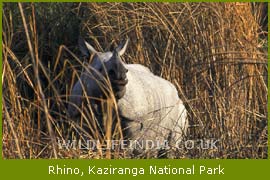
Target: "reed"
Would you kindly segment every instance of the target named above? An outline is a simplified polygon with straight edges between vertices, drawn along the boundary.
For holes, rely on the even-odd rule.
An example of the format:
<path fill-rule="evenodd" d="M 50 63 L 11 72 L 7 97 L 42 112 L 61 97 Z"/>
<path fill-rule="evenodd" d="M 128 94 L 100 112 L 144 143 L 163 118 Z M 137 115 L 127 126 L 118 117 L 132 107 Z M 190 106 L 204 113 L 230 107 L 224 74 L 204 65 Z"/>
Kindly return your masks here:
<path fill-rule="evenodd" d="M 210 139 L 219 139 L 218 149 L 182 149 L 175 158 L 267 158 L 267 95 L 268 91 L 267 82 L 267 36 L 268 30 L 264 20 L 267 16 L 267 3 L 102 3 L 3 3 L 2 52 L 2 79 L 3 152 L 3 158 L 123 158 L 127 157 L 125 152 L 119 149 L 112 151 L 89 151 L 78 149 L 62 149 L 57 146 L 57 140 L 81 138 L 82 142 L 86 139 L 98 139 L 103 143 L 99 144 L 106 147 L 106 140 L 117 139 L 123 139 L 118 116 L 116 128 L 111 132 L 112 118 L 112 113 L 117 107 L 112 94 L 108 94 L 109 99 L 102 108 L 107 117 L 103 119 L 107 132 L 103 133 L 93 114 L 93 110 L 86 104 L 81 110 L 81 116 L 79 120 L 70 119 L 67 114 L 68 99 L 72 88 L 83 70 L 88 59 L 83 59 L 79 53 L 77 42 L 79 35 L 83 36 L 95 47 L 102 52 L 124 39 L 130 37 L 130 43 L 123 58 L 126 63 L 140 63 L 150 68 L 152 72 L 170 81 L 177 87 L 179 95 L 184 102 L 188 112 L 190 126 L 188 130 L 187 140 Z"/>

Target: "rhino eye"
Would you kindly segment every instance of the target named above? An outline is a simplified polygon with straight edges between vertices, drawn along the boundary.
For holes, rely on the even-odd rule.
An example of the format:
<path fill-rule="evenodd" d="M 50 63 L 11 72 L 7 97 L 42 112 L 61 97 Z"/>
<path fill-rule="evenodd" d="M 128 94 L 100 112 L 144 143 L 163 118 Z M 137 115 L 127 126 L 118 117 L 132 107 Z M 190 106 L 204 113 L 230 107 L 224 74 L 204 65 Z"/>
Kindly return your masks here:
<path fill-rule="evenodd" d="M 102 72 L 102 69 L 104 68 L 101 67 L 97 69 L 99 70 L 97 71 Z"/>
<path fill-rule="evenodd" d="M 115 77 L 115 72 L 111 69 L 110 71 L 109 69 L 108 75 L 111 77 Z"/>

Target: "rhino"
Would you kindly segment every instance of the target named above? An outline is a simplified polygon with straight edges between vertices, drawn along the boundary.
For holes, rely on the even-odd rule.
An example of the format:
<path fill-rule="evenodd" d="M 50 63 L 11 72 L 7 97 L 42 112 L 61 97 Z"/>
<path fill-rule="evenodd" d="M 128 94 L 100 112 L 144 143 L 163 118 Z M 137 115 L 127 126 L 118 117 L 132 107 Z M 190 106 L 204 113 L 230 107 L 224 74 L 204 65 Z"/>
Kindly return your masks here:
<path fill-rule="evenodd" d="M 110 51 L 106 52 L 99 52 L 92 47 L 89 43 L 80 38 L 79 43 L 79 48 L 84 56 L 89 57 L 92 55 L 93 59 L 91 63 L 88 64 L 88 71 L 84 71 L 81 75 L 79 80 L 75 84 L 72 90 L 68 107 L 68 114 L 72 117 L 76 117 L 81 113 L 79 108 L 82 103 L 83 89 L 87 92 L 87 97 L 94 97 L 89 101 L 93 107 L 98 102 L 94 98 L 106 97 L 106 91 L 104 87 L 106 76 L 109 80 L 108 84 L 111 88 L 114 96 L 117 102 L 118 112 L 121 121 L 122 129 L 124 129 L 124 138 L 132 140 L 141 141 L 149 140 L 157 142 L 170 142 L 170 144 L 174 144 L 179 141 L 181 141 L 186 132 L 188 126 L 187 111 L 183 103 L 179 97 L 176 89 L 174 85 L 168 81 L 152 73 L 149 68 L 139 64 L 127 64 L 122 61 L 121 57 L 126 51 L 129 40 Z"/>

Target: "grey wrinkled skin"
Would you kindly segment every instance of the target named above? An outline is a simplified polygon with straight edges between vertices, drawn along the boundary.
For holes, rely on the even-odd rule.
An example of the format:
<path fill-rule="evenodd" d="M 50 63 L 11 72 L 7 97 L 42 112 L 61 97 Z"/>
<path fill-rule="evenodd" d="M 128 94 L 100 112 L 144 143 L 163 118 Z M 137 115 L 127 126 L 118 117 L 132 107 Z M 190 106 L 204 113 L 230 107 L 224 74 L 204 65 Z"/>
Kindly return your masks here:
<path fill-rule="evenodd" d="M 167 139 L 171 131 L 172 133 L 172 140 L 175 141 L 181 140 L 182 134 L 186 132 L 187 124 L 187 113 L 182 101 L 179 98 L 176 88 L 168 81 L 159 77 L 154 75 L 144 67 L 138 68 L 140 65 L 129 64 L 124 66 L 128 69 L 127 78 L 129 82 L 126 86 L 126 93 L 118 102 L 118 107 L 122 116 L 135 121 L 129 124 L 134 128 L 128 128 L 128 133 L 131 139 L 142 139 L 158 140 L 162 141 Z M 144 129 L 140 129 L 142 125 Z"/>
<path fill-rule="evenodd" d="M 122 127 L 126 139 L 143 141 L 150 140 L 161 142 L 168 140 L 172 145 L 180 141 L 186 132 L 188 124 L 187 117 L 187 112 L 182 102 L 179 97 L 175 86 L 168 81 L 153 74 L 148 68 L 138 64 L 124 64 L 119 56 L 124 53 L 128 40 L 125 45 L 117 48 L 112 52 L 101 53 L 96 51 L 92 46 L 85 42 L 87 48 L 90 52 L 96 54 L 90 66 L 99 71 L 101 75 L 104 75 L 103 71 L 101 67 L 105 67 L 108 73 L 109 78 L 111 82 L 117 102 L 119 113 L 122 120 Z M 97 74 L 87 72 L 82 73 L 81 78 L 81 84 L 79 80 L 73 88 L 70 99 L 71 103 L 68 108 L 68 112 L 71 117 L 78 115 L 80 111 L 71 104 L 77 105 L 79 107 L 82 101 L 82 85 L 83 84 L 88 96 L 94 97 L 98 97 L 102 96 L 102 91 L 94 78 L 100 79 Z"/>

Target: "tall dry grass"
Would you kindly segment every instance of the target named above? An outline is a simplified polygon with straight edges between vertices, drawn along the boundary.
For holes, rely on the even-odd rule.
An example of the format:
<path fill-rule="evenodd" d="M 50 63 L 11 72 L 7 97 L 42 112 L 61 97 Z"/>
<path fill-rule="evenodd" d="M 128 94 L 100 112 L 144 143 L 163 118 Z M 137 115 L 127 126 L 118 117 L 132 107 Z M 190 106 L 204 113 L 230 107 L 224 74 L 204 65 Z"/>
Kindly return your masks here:
<path fill-rule="evenodd" d="M 106 134 L 101 134 L 99 125 L 94 118 L 91 107 L 87 106 L 83 107 L 81 119 L 74 121 L 67 116 L 66 110 L 71 89 L 78 78 L 87 60 L 80 57 L 77 45 L 77 40 L 80 34 L 99 50 L 104 51 L 127 37 L 131 40 L 126 53 L 123 58 L 126 63 L 140 63 L 150 68 L 152 72 L 170 81 L 177 87 L 179 94 L 189 113 L 189 121 L 190 125 L 186 139 L 192 140 L 203 139 L 219 139 L 218 149 L 183 149 L 179 155 L 173 158 L 267 158 L 267 152 L 267 41 L 267 36 L 259 36 L 268 33 L 260 22 L 265 16 L 262 9 L 268 4 L 261 4 L 254 6 L 248 3 L 20 3 L 3 3 L 3 10 L 2 44 L 3 66 L 2 82 L 3 90 L 3 158 L 125 158 L 125 153 L 120 150 L 114 151 L 88 151 L 76 149 L 58 149 L 56 141 L 78 137 L 104 140 L 116 138 L 123 138 L 118 127 L 114 132 L 110 132 L 112 121 L 110 112 L 104 120 L 104 125 L 107 129 Z M 114 100 L 104 104 L 104 111 L 111 112 L 116 108 Z"/>

